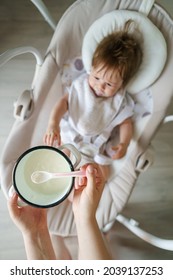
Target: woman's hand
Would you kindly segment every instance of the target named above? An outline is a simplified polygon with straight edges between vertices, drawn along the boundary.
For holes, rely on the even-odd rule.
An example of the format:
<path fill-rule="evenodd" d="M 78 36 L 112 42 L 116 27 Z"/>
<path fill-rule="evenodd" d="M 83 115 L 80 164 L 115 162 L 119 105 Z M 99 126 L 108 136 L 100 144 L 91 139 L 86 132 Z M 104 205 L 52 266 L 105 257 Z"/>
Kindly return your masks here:
<path fill-rule="evenodd" d="M 105 180 L 102 172 L 98 165 L 94 164 L 83 167 L 86 169 L 86 180 L 85 185 L 81 186 L 76 183 L 77 188 L 74 192 L 73 205 L 73 210 L 75 219 L 78 238 L 79 250 L 79 259 L 90 260 L 106 260 L 111 259 L 110 253 L 105 245 L 102 234 L 99 228 L 96 218 L 96 212 L 103 190 L 105 184 Z"/>
<path fill-rule="evenodd" d="M 73 200 L 73 211 L 76 219 L 79 220 L 84 218 L 84 219 L 92 217 L 95 217 L 95 214 L 100 200 L 105 183 L 104 177 L 98 165 L 94 164 L 90 164 L 85 166 L 81 168 L 86 170 L 86 176 L 85 180 L 83 177 L 83 184 L 81 184 L 80 179 L 77 178 L 75 184 L 75 188 Z"/>
<path fill-rule="evenodd" d="M 14 193 L 12 197 L 9 199 L 8 203 L 8 207 L 10 216 L 15 224 L 18 228 L 23 234 L 28 233 L 36 233 L 43 230 L 48 227 L 47 226 L 47 216 L 46 209 L 32 207 L 28 205 L 22 207 L 18 206 L 18 197 L 17 193 Z"/>

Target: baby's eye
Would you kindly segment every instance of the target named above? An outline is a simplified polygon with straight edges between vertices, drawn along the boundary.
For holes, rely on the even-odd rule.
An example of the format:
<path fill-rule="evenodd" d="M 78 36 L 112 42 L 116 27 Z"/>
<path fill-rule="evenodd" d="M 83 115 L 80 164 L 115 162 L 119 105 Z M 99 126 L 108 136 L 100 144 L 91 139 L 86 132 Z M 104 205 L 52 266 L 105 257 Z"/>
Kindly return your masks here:
<path fill-rule="evenodd" d="M 111 87 L 113 86 L 109 83 L 107 83 L 107 86 Z"/>
<path fill-rule="evenodd" d="M 97 77 L 93 77 L 97 80 L 99 80 L 99 78 Z"/>

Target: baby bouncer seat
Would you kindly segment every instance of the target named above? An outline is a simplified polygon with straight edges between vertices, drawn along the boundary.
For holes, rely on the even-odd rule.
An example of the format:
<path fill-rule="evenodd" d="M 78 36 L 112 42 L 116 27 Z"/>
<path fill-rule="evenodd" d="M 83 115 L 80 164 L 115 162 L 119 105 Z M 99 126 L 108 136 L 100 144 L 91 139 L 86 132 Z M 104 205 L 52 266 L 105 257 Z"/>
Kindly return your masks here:
<path fill-rule="evenodd" d="M 26 90 L 19 98 L 15 105 L 15 115 L 16 119 L 5 145 L 1 161 L 1 186 L 7 198 L 12 184 L 12 173 L 16 161 L 22 153 L 31 147 L 41 145 L 50 112 L 55 102 L 62 96 L 64 86 L 69 85 L 74 78 L 89 69 L 93 52 L 99 40 L 111 30 L 112 26 L 117 28 L 121 27 L 126 20 L 132 18 L 138 22 L 144 35 L 144 61 L 137 77 L 127 86 L 136 103 L 134 121 L 135 133 L 126 155 L 123 159 L 111 162 L 111 174 L 106 184 L 97 212 L 97 219 L 101 230 L 107 231 L 116 219 L 140 237 L 152 244 L 164 249 L 173 250 L 173 241 L 161 239 L 141 230 L 137 225 L 120 214 L 127 203 L 140 173 L 145 171 L 153 163 L 153 153 L 150 143 L 159 127 L 167 121 L 172 121 L 173 117 L 167 114 L 167 110 L 173 95 L 173 88 L 171 77 L 173 70 L 173 22 L 167 13 L 157 4 L 148 0 L 78 0 L 64 14 L 58 24 L 43 61 L 38 51 L 31 47 L 16 49 L 1 55 L 1 65 L 20 53 L 31 52 L 36 57 L 37 63 L 35 75 L 30 90 Z M 76 236 L 76 230 L 70 201 L 66 200 L 64 202 L 48 210 L 48 220 L 50 232 L 63 236 Z M 153 50 L 152 36 L 157 40 L 156 48 Z M 146 41 L 150 29 L 153 33 Z M 81 56 L 85 67 L 83 68 Z M 151 39 L 151 44 L 148 44 Z"/>

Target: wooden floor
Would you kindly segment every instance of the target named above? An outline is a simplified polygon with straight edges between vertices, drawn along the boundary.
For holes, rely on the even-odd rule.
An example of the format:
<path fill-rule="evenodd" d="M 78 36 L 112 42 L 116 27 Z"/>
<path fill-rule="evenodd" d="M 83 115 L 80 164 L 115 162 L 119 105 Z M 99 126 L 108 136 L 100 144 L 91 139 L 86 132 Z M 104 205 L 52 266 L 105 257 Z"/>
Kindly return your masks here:
<path fill-rule="evenodd" d="M 172 146 L 173 132 L 173 125 L 169 124 L 160 130 L 153 143 L 155 150 L 156 157 L 154 165 L 145 173 L 140 176 L 128 204 L 123 212 L 127 217 L 131 217 L 139 221 L 142 228 L 157 236 L 169 239 L 173 239 L 173 191 L 172 187 L 173 183 L 173 150 Z M 0 36 L 1 40 L 0 47 L 0 53 L 14 47 L 30 45 L 37 48 L 44 54 L 47 48 L 53 33 L 51 29 L 34 6 L 29 0 L 0 0 Z M 13 104 L 18 95 L 25 89 L 30 87 L 33 75 L 34 59 L 28 55 L 23 55 L 16 58 L 0 69 L 0 155 L 6 139 L 14 121 L 13 116 Z M 137 237 L 120 224 L 116 222 L 111 230 L 108 234 L 108 238 L 111 245 L 112 251 L 114 258 L 132 260 L 173 259 L 173 251 L 163 250 L 148 244 Z M 0 260 L 19 259 L 26 259 L 22 237 L 20 233 L 9 218 L 5 199 L 1 190 L 0 193 Z M 75 1 L 65 0 L 61 1 L 55 0 L 44 0 L 49 8 L 56 22 L 69 5 Z M 173 4 L 172 0 L 160 0 L 159 2 L 164 7 L 173 15 Z M 71 243 L 67 240 L 73 251 L 74 258 L 76 256 L 75 248 L 71 246 Z"/>

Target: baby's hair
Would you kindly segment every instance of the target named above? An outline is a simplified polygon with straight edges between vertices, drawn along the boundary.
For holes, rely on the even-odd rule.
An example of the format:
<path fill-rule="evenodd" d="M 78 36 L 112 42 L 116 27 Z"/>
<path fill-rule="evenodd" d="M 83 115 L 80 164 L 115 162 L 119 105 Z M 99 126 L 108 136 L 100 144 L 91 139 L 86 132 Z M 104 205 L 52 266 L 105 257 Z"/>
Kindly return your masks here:
<path fill-rule="evenodd" d="M 94 53 L 92 61 L 92 67 L 96 68 L 101 66 L 100 70 L 105 69 L 105 72 L 107 69 L 118 70 L 123 81 L 123 86 L 126 86 L 130 80 L 138 70 L 142 61 L 143 55 L 141 46 L 142 44 L 142 36 L 139 31 L 136 23 L 132 20 L 128 20 L 125 24 L 123 29 L 112 33 L 103 38 L 101 42 L 98 45 Z"/>

